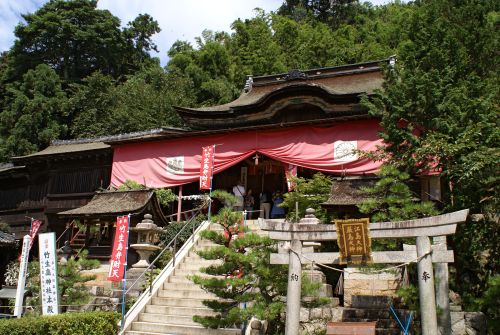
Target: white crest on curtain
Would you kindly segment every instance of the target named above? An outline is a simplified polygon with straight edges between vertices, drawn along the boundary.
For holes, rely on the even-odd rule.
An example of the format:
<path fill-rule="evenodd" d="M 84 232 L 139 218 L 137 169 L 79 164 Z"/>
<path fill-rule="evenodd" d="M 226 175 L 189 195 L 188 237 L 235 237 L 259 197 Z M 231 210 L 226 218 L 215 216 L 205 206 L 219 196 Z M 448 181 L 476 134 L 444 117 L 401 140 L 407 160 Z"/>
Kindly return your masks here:
<path fill-rule="evenodd" d="M 339 140 L 334 142 L 334 160 L 341 161 L 351 161 L 356 160 L 358 159 L 358 155 L 356 151 L 358 147 L 357 145 L 357 141 L 343 141 Z"/>
<path fill-rule="evenodd" d="M 166 169 L 167 173 L 176 174 L 183 174 L 184 172 L 184 156 L 177 156 L 175 157 L 167 157 L 166 160 Z"/>

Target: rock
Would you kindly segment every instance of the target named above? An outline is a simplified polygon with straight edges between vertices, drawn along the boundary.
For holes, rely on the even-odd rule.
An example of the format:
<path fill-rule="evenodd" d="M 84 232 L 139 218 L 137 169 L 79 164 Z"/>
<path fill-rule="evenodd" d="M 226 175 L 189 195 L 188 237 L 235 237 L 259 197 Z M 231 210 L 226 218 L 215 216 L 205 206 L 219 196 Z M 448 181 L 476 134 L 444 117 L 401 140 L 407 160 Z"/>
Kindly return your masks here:
<path fill-rule="evenodd" d="M 451 318 L 451 322 L 452 332 L 453 335 L 466 335 L 465 325 L 464 312 L 451 312 L 450 314 Z"/>
<path fill-rule="evenodd" d="M 308 322 L 309 320 L 310 312 L 309 314 L 309 309 L 302 307 L 300 309 L 300 322 Z"/>
<path fill-rule="evenodd" d="M 256 320 L 251 320 L 250 325 L 250 326 L 252 329 L 256 329 L 260 330 L 262 326 L 262 325 L 261 321 L 254 319 Z"/>
<path fill-rule="evenodd" d="M 322 318 L 326 319 L 330 319 L 332 316 L 331 312 L 331 308 L 327 307 L 323 307 L 325 308 L 322 308 Z"/>
<path fill-rule="evenodd" d="M 342 307 L 331 308 L 331 317 L 330 321 L 339 322 L 341 322 L 342 321 L 343 309 Z"/>
<path fill-rule="evenodd" d="M 481 312 L 466 312 L 465 315 L 465 326 L 467 335 L 486 335 L 487 331 L 487 320 L 485 315 Z"/>
<path fill-rule="evenodd" d="M 310 320 L 321 319 L 322 317 L 322 308 L 312 308 L 310 311 Z"/>

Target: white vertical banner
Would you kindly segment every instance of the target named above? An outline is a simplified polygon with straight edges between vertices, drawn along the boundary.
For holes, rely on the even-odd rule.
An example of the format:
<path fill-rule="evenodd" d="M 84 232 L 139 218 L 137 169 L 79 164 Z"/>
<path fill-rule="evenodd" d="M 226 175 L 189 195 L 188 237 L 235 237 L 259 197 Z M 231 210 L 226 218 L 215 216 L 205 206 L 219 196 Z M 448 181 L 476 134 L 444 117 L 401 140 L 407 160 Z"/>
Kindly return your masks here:
<path fill-rule="evenodd" d="M 14 316 L 18 317 L 22 316 L 24 296 L 25 287 L 25 283 L 27 272 L 29 252 L 31 244 L 31 238 L 29 235 L 25 235 L 23 239 L 22 251 L 20 259 L 20 264 L 18 281 L 17 285 L 15 305 L 14 312 Z"/>
<path fill-rule="evenodd" d="M 58 304 L 58 293 L 57 270 L 57 263 L 55 243 L 55 232 L 47 233 L 39 234 L 39 249 L 40 271 L 40 284 L 42 304 L 42 309 L 43 315 L 54 315 L 59 313 Z"/>

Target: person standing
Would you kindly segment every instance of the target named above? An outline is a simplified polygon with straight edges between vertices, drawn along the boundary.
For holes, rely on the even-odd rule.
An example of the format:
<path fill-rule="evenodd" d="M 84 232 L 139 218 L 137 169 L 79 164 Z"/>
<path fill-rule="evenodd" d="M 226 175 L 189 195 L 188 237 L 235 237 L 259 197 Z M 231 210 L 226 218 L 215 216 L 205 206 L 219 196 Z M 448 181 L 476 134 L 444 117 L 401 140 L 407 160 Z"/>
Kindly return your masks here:
<path fill-rule="evenodd" d="M 238 211 L 242 211 L 244 206 L 245 187 L 244 187 L 242 182 L 238 181 L 237 185 L 234 186 L 232 191 L 237 200 L 235 204 L 234 205 L 234 210 Z"/>
<path fill-rule="evenodd" d="M 248 219 L 252 219 L 253 214 L 253 210 L 255 202 L 254 198 L 252 194 L 252 189 L 249 189 L 246 193 L 245 197 L 244 198 L 244 210 L 248 212 L 246 218 Z"/>
<path fill-rule="evenodd" d="M 273 204 L 271 212 L 271 218 L 273 219 L 280 218 L 284 218 L 285 216 L 285 210 L 283 207 L 279 206 L 284 201 L 283 196 L 280 190 L 277 190 L 273 196 Z"/>
<path fill-rule="evenodd" d="M 271 204 L 271 198 L 269 193 L 265 190 L 263 190 L 259 197 L 260 205 L 260 213 L 259 217 L 262 218 L 268 219 L 270 218 Z"/>

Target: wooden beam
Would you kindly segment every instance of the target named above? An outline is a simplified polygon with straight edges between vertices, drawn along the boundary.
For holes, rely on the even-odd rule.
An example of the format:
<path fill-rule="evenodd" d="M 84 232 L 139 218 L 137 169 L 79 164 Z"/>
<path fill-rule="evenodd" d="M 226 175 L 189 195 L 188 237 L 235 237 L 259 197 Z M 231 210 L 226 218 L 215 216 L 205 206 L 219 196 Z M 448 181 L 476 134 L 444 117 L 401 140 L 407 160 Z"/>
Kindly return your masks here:
<path fill-rule="evenodd" d="M 392 251 L 372 252 L 373 263 L 390 264 L 399 264 L 413 261 L 417 259 L 417 253 L 416 249 L 411 251 Z M 303 253 L 301 257 L 301 264 L 311 264 L 313 259 L 315 263 L 330 264 L 339 264 L 340 256 L 339 252 L 330 252 L 326 253 Z M 433 250 L 432 255 L 432 263 L 450 263 L 454 262 L 454 255 L 453 250 Z M 281 254 L 272 253 L 270 259 L 270 264 L 289 264 L 289 253 L 279 253 Z"/>
<path fill-rule="evenodd" d="M 421 219 L 393 222 L 386 222 L 370 223 L 369 228 L 371 238 L 401 238 L 423 236 L 441 236 L 454 234 L 456 230 L 456 224 L 462 222 L 466 221 L 469 209 L 463 210 L 436 216 Z M 287 240 L 298 239 L 304 241 L 312 241 L 337 240 L 336 226 L 333 224 L 301 224 L 270 220 L 258 219 L 262 230 L 269 231 L 270 238 L 277 240 Z"/>

